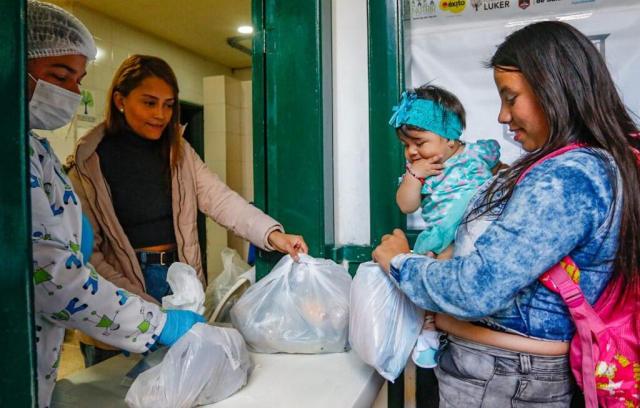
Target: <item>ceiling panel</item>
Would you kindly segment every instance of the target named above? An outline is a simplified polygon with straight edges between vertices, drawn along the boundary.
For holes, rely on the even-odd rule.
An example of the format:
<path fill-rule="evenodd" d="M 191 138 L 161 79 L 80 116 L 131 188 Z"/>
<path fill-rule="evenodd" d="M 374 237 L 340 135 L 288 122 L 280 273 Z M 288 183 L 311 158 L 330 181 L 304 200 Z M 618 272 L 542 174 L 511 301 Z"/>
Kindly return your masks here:
<path fill-rule="evenodd" d="M 251 66 L 251 57 L 227 45 L 227 38 L 242 35 L 237 32 L 238 25 L 251 25 L 251 0 L 74 0 L 54 0 L 53 3 L 77 4 L 120 21 L 201 55 L 212 61 L 234 68 L 243 68 Z M 250 41 L 241 41 L 242 46 L 250 46 Z"/>

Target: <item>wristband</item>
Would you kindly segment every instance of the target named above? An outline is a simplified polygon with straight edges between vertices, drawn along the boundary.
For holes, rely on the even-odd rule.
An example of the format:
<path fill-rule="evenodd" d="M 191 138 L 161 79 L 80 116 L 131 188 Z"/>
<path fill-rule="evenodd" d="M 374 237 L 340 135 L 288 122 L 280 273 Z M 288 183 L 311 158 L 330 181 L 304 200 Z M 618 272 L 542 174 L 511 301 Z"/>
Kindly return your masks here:
<path fill-rule="evenodd" d="M 417 176 L 412 170 L 409 163 L 408 162 L 405 166 L 406 170 L 408 173 L 419 181 L 420 181 L 421 185 L 424 185 L 425 183 L 426 178 Z"/>

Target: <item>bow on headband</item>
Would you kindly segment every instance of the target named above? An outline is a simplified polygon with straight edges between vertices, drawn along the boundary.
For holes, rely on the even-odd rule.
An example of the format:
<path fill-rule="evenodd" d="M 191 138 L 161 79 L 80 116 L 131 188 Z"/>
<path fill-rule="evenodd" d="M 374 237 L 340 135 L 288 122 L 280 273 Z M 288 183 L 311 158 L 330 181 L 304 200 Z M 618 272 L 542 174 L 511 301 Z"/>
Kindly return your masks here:
<path fill-rule="evenodd" d="M 441 105 L 432 100 L 422 99 L 418 99 L 416 92 L 408 92 L 406 91 L 402 93 L 399 105 L 394 106 L 392 115 L 388 124 L 397 129 L 404 125 L 411 125 L 427 131 L 430 131 L 440 136 L 450 140 L 459 140 L 462 133 L 462 125 L 460 119 L 457 114 L 446 109 Z"/>

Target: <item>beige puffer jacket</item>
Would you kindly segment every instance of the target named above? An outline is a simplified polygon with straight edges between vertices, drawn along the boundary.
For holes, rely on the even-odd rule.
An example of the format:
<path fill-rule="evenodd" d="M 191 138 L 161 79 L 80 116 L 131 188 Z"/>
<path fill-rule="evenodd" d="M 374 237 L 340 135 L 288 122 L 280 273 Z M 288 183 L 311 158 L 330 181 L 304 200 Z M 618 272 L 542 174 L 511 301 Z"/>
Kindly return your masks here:
<path fill-rule="evenodd" d="M 212 173 L 189 144 L 183 140 L 183 158 L 177 168 L 172 169 L 172 195 L 173 217 L 179 260 L 193 266 L 204 285 L 204 278 L 197 227 L 197 215 L 198 209 L 219 224 L 263 249 L 272 250 L 266 238 L 274 230 L 284 231 L 279 223 L 249 203 Z M 90 261 L 98 273 L 118 286 L 130 292 L 157 303 L 153 298 L 145 293 L 145 284 L 142 272 L 134 251 L 116 216 L 107 183 L 102 174 L 96 149 L 104 136 L 104 124 L 99 124 L 77 142 L 74 155 L 67 160 L 68 175 L 81 202 L 83 211 L 94 227 L 94 251 Z"/>

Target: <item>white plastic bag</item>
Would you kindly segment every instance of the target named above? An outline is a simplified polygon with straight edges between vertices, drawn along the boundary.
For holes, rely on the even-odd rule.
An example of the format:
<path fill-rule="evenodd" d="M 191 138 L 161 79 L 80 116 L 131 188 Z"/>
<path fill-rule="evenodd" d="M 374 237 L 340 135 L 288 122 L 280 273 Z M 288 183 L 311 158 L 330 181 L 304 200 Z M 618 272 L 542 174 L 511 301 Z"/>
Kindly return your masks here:
<path fill-rule="evenodd" d="M 268 275 L 249 288 L 231 310 L 231 319 L 233 324 L 242 334 L 252 350 L 265 353 L 325 353 L 345 351 L 347 346 L 349 309 L 349 294 L 351 277 L 343 267 L 329 260 L 317 259 L 301 254 L 299 263 L 295 263 L 289 255 L 283 257 Z"/>
<path fill-rule="evenodd" d="M 421 330 L 424 318 L 424 311 L 414 305 L 398 287 L 392 282 L 390 277 L 375 262 L 367 262 L 360 265 L 353 280 L 351 288 L 350 309 L 349 342 L 351 347 L 364 362 L 372 366 L 386 379 L 393 382 L 403 370 L 407 362 L 413 347 Z"/>
<path fill-rule="evenodd" d="M 187 264 L 179 262 L 174 262 L 169 268 L 167 274 L 167 281 L 172 290 L 173 294 L 162 298 L 162 307 L 166 309 L 172 309 L 189 310 L 201 314 L 204 312 L 204 292 L 202 284 L 198 278 L 195 269 Z"/>
<path fill-rule="evenodd" d="M 196 324 L 170 348 L 162 362 L 139 375 L 127 393 L 125 401 L 128 406 L 134 408 L 188 408 L 201 405 L 211 404 L 229 397 L 246 384 L 248 372 L 251 366 L 250 359 L 244 340 L 237 330 L 230 328 L 216 327 L 203 324 Z"/>
<path fill-rule="evenodd" d="M 235 250 L 228 248 L 224 248 L 221 252 L 221 258 L 223 266 L 223 271 L 214 279 L 209 283 L 206 289 L 204 306 L 205 306 L 204 316 L 210 316 L 223 298 L 243 274 L 251 268 L 247 263 L 243 261 L 239 254 Z"/>

